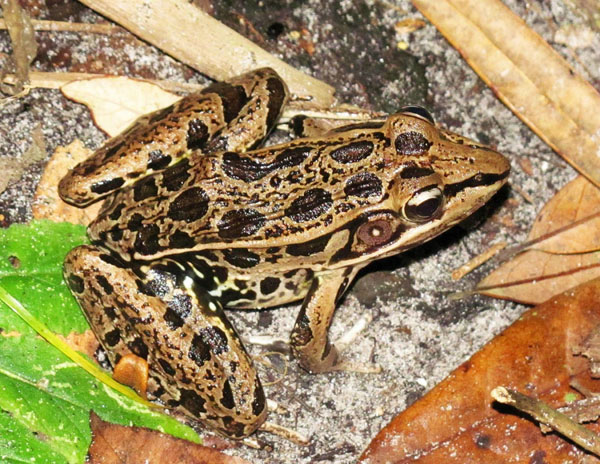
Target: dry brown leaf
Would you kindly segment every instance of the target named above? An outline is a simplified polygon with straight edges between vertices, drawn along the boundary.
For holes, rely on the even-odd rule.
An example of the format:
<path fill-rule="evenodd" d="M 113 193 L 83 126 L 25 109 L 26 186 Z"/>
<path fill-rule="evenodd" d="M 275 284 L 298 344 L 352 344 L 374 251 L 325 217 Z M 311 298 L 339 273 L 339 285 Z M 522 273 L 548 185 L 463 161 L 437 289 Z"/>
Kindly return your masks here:
<path fill-rule="evenodd" d="M 33 217 L 37 219 L 49 219 L 55 221 L 63 221 L 86 225 L 97 216 L 101 203 L 97 203 L 84 209 L 71 206 L 65 203 L 59 198 L 57 188 L 59 180 L 73 167 L 81 161 L 89 157 L 92 151 L 84 147 L 81 141 L 76 140 L 66 147 L 58 147 L 48 162 L 38 185 L 32 206 Z"/>
<path fill-rule="evenodd" d="M 509 108 L 578 171 L 600 187 L 600 167 L 598 155 L 600 150 L 600 94 L 570 67 L 562 57 L 499 0 L 413 0 L 414 5 L 435 24 L 442 33 L 459 51 L 471 66 Z"/>
<path fill-rule="evenodd" d="M 29 14 L 22 9 L 17 0 L 0 0 L 0 5 L 2 7 L 5 23 L 11 39 L 11 43 L 13 51 L 11 56 L 17 80 L 13 85 L 8 85 L 0 84 L 0 87 L 3 92 L 13 95 L 20 93 L 28 81 L 29 66 L 37 54 L 37 44 L 35 40 L 33 28 Z M 0 82 L 4 75 L 8 70 L 0 70 Z"/>
<path fill-rule="evenodd" d="M 150 112 L 166 107 L 177 101 L 180 97 L 162 89 L 156 85 L 144 81 L 123 77 L 101 77 L 92 79 L 71 82 L 62 86 L 61 90 L 65 96 L 79 103 L 85 104 L 89 108 L 97 126 L 111 136 L 116 136 L 125 129 L 139 117 Z"/>
<path fill-rule="evenodd" d="M 138 427 L 126 427 L 102 421 L 93 411 L 90 416 L 90 424 L 92 431 L 92 443 L 89 448 L 86 462 L 93 464 L 135 464 L 148 462 L 154 464 L 249 464 L 249 462 L 240 458 L 226 455 L 208 447 L 196 444 L 161 433 Z"/>
<path fill-rule="evenodd" d="M 532 309 L 458 368 L 426 395 L 399 415 L 377 435 L 361 458 L 361 462 L 371 464 L 395 463 L 502 464 L 509 462 L 526 463 L 562 464 L 567 462 L 580 463 L 586 455 L 580 448 L 556 434 L 542 434 L 536 422 L 508 408 L 496 407 L 489 393 L 497 386 L 504 385 L 508 388 L 526 393 L 555 407 L 565 404 L 569 397 L 576 397 L 575 391 L 570 388 L 571 381 L 592 392 L 600 392 L 600 381 L 590 377 L 589 364 L 585 358 L 573 355 L 573 348 L 581 344 L 600 323 L 600 279 L 596 279 Z M 591 424 L 587 426 L 597 432 L 600 428 L 600 424 Z M 595 458 L 588 462 L 600 462 Z"/>
<path fill-rule="evenodd" d="M 563 188 L 546 204 L 536 219 L 529 236 L 529 242 L 534 241 L 527 250 L 501 266 L 480 282 L 476 290 L 481 293 L 495 297 L 512 299 L 523 303 L 536 304 L 579 284 L 600 276 L 600 197 L 600 190 L 583 177 L 578 177 Z"/>

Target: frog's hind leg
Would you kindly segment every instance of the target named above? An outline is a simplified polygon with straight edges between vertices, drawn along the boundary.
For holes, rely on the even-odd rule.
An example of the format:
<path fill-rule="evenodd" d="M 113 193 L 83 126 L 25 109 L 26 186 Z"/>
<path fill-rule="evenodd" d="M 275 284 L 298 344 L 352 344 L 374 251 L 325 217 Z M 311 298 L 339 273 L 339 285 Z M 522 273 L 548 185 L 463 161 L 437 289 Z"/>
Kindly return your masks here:
<path fill-rule="evenodd" d="M 180 276 L 174 264 L 140 267 L 134 272 L 117 258 L 94 246 L 80 246 L 69 253 L 64 261 L 65 278 L 114 365 L 125 354 L 132 353 L 147 360 L 149 365 L 149 392 L 162 401 L 167 406 L 203 422 L 230 438 L 242 438 L 251 434 L 265 421 L 267 413 L 266 403 L 262 387 L 253 365 L 233 328 L 225 316 L 220 305 L 195 285 L 190 277 Z"/>
<path fill-rule="evenodd" d="M 242 151 L 259 146 L 275 124 L 288 98 L 287 86 L 275 71 L 269 68 L 262 68 L 225 81 L 212 84 L 199 92 L 184 97 L 170 106 L 140 117 L 122 133 L 111 139 L 91 156 L 71 170 L 59 183 L 59 194 L 64 201 L 79 206 L 85 206 L 106 196 L 110 193 L 134 183 L 141 177 L 153 172 L 159 172 L 186 158 L 195 158 L 218 151 Z"/>

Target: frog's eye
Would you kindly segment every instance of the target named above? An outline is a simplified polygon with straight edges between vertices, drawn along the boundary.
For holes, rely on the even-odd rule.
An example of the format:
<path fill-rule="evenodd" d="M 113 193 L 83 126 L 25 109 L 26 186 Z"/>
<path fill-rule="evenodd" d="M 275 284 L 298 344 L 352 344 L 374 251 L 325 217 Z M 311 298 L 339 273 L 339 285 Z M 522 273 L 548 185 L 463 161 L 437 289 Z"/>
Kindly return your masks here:
<path fill-rule="evenodd" d="M 443 191 L 437 186 L 429 186 L 414 193 L 412 197 L 406 202 L 403 208 L 403 214 L 406 219 L 412 222 L 423 223 L 436 216 L 441 210 L 443 203 Z"/>
<path fill-rule="evenodd" d="M 378 219 L 362 224 L 357 231 L 358 238 L 368 246 L 377 246 L 387 242 L 393 234 L 391 223 L 383 219 Z"/>
<path fill-rule="evenodd" d="M 401 113 L 410 115 L 418 117 L 426 120 L 432 124 L 435 124 L 434 118 L 428 110 L 423 107 L 419 106 L 405 106 L 400 109 Z"/>

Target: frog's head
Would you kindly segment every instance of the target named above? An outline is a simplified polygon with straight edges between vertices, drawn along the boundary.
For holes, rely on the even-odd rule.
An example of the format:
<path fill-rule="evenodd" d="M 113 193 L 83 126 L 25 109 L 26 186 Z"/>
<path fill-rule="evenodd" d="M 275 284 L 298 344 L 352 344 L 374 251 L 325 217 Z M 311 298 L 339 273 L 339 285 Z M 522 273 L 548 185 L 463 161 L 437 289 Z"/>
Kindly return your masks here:
<path fill-rule="evenodd" d="M 350 264 L 396 254 L 431 239 L 464 219 L 481 206 L 505 184 L 510 170 L 509 162 L 503 155 L 470 139 L 436 127 L 428 113 L 421 108 L 411 107 L 401 113 L 390 116 L 382 128 L 389 143 L 385 156 L 385 167 L 380 173 L 387 192 L 387 198 L 367 211 L 349 227 L 351 234 L 344 253 L 338 254 L 339 263 Z"/>

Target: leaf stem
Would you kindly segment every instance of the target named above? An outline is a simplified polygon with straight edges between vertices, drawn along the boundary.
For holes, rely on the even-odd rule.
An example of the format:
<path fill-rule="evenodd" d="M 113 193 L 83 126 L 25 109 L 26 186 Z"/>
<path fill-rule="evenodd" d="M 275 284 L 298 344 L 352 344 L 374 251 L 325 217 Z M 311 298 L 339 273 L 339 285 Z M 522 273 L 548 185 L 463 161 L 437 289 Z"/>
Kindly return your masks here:
<path fill-rule="evenodd" d="M 22 304 L 0 285 L 0 301 L 4 302 L 10 309 L 20 317 L 42 337 L 61 352 L 78 365 L 100 381 L 129 398 L 150 408 L 155 409 L 160 406 L 151 403 L 138 396 L 134 391 L 123 385 L 117 382 L 92 362 L 73 349 L 57 336 L 44 324 L 38 319 L 33 316 Z"/>

